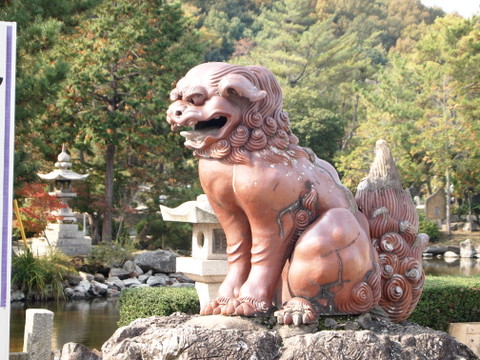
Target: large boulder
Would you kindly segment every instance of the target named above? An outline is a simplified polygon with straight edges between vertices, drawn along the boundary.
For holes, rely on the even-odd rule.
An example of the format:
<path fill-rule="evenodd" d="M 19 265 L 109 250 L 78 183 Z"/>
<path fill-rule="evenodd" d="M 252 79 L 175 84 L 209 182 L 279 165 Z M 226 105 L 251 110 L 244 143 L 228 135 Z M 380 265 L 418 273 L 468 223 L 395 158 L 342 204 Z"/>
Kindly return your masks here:
<path fill-rule="evenodd" d="M 154 251 L 144 252 L 135 256 L 133 261 L 137 265 L 145 272 L 151 270 L 155 273 L 172 273 L 176 272 L 176 258 L 178 255 L 168 251 L 162 250 L 158 250 Z"/>
<path fill-rule="evenodd" d="M 60 360 L 102 360 L 101 356 L 97 350 L 91 350 L 87 347 L 83 345 L 70 342 L 72 343 L 67 343 L 63 346 L 61 354 Z"/>
<path fill-rule="evenodd" d="M 426 359 L 430 360 L 477 359 L 474 353 L 466 346 L 448 334 L 405 322 L 397 325 L 381 319 L 369 319 L 351 323 L 343 328 L 360 330 L 332 330 L 316 331 L 311 327 L 276 326 L 273 330 L 254 320 L 238 317 L 208 316 L 204 317 L 175 314 L 169 317 L 153 317 L 135 320 L 128 326 L 119 328 L 102 347 L 103 360 L 115 360 L 140 359 L 144 360 L 163 359 L 253 359 L 267 360 L 272 359 L 332 359 L 364 359 L 389 360 L 396 359 Z"/>
<path fill-rule="evenodd" d="M 424 251 L 424 253 L 428 253 L 433 255 L 434 256 L 438 255 L 442 255 L 448 250 L 449 250 L 447 246 L 437 245 L 431 245 L 433 246 L 428 246 Z"/>
<path fill-rule="evenodd" d="M 473 258 L 476 253 L 476 250 L 470 238 L 460 243 L 460 257 L 465 258 Z"/>

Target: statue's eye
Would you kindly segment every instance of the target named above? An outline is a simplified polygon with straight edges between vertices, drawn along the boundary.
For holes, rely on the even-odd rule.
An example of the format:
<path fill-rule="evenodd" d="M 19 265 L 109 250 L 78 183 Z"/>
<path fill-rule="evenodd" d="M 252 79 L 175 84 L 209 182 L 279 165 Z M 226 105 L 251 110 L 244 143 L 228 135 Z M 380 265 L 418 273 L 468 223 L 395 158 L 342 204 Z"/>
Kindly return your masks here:
<path fill-rule="evenodd" d="M 193 94 L 189 96 L 184 100 L 196 106 L 199 106 L 204 104 L 205 102 L 205 97 L 201 94 Z"/>

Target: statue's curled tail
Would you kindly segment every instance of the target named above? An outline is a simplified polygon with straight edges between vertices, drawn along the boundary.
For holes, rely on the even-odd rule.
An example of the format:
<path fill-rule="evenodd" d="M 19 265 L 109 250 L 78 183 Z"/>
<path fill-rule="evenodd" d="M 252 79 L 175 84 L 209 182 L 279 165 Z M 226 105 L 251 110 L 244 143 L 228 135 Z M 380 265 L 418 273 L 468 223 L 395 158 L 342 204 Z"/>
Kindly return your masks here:
<path fill-rule="evenodd" d="M 381 299 L 379 304 L 385 311 L 392 321 L 399 322 L 408 318 L 418 302 L 422 291 L 425 277 L 422 267 L 422 253 L 428 241 L 428 237 L 425 233 L 417 236 L 419 222 L 418 215 L 408 190 L 403 189 L 398 172 L 387 144 L 384 140 L 379 140 L 376 145 L 375 158 L 368 176 L 359 184 L 356 195 L 357 204 L 369 221 L 370 233 L 374 249 L 378 252 L 381 271 Z"/>

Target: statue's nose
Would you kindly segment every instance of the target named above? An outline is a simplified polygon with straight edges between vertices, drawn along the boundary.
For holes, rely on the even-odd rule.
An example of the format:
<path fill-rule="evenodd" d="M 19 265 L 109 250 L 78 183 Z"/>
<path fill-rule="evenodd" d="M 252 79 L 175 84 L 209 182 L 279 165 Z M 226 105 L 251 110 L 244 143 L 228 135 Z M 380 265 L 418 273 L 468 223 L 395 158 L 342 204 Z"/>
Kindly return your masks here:
<path fill-rule="evenodd" d="M 182 117 L 186 108 L 186 106 L 180 103 L 173 103 L 170 107 L 169 112 L 171 116 L 178 118 Z"/>

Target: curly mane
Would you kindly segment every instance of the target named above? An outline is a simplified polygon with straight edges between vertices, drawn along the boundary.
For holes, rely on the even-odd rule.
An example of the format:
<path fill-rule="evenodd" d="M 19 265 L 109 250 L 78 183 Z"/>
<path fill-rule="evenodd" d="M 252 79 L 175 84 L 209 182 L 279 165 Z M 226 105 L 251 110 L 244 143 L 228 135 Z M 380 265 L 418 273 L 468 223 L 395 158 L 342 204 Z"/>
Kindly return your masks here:
<path fill-rule="evenodd" d="M 258 88 L 266 91 L 267 95 L 264 99 L 257 102 L 251 102 L 247 99 L 243 99 L 245 111 L 242 115 L 241 123 L 231 132 L 227 138 L 218 141 L 207 149 L 195 151 L 195 155 L 202 158 L 212 158 L 221 159 L 234 164 L 249 164 L 253 157 L 262 158 L 274 164 L 281 163 L 290 163 L 295 159 L 303 157 L 308 158 L 307 154 L 298 144 L 298 138 L 291 132 L 288 114 L 281 109 L 283 101 L 281 88 L 274 76 L 269 70 L 260 66 L 249 66 L 245 67 L 225 64 L 216 73 L 212 74 L 210 85 L 216 88 L 223 77 L 229 74 L 238 74 L 244 76 Z"/>

